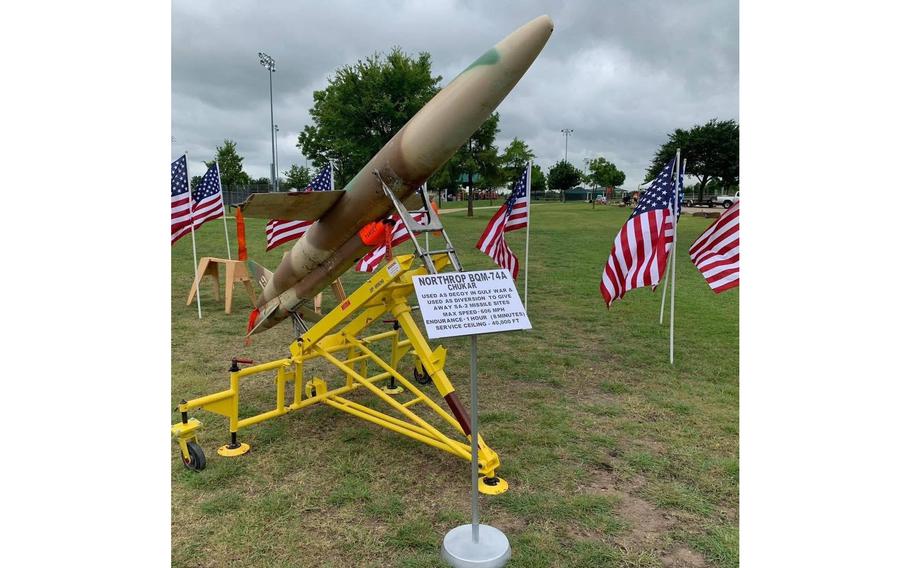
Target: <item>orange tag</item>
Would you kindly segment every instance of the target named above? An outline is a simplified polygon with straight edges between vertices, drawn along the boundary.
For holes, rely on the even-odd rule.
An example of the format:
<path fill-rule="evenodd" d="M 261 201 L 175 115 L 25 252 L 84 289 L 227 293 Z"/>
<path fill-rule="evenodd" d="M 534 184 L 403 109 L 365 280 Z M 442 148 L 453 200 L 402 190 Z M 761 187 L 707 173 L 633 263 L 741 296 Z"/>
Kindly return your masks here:
<path fill-rule="evenodd" d="M 381 222 L 371 222 L 362 228 L 359 232 L 359 236 L 364 245 L 373 247 L 385 244 L 386 236 L 386 225 Z"/>

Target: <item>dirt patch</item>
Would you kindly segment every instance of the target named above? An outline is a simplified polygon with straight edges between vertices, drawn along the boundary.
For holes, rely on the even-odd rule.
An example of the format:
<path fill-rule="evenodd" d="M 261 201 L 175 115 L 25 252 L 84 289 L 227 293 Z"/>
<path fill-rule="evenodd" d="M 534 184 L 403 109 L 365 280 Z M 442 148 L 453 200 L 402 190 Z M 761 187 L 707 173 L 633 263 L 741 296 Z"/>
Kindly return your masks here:
<path fill-rule="evenodd" d="M 634 490 L 643 486 L 644 482 L 641 478 L 635 477 L 623 483 L 624 488 L 620 488 L 611 467 L 600 469 L 596 472 L 589 488 L 600 494 L 615 497 L 617 501 L 615 510 L 617 514 L 627 526 L 627 530 L 615 537 L 615 542 L 624 549 L 653 551 L 659 556 L 663 565 L 669 568 L 692 568 L 706 566 L 705 561 L 701 555 L 683 546 L 676 546 L 664 553 L 671 544 L 669 533 L 677 523 L 677 518 L 670 513 L 661 511 L 649 502 L 630 493 L 626 488 Z"/>
<path fill-rule="evenodd" d="M 633 539 L 642 543 L 653 542 L 659 542 L 670 528 L 675 524 L 675 520 L 657 511 L 654 506 L 640 498 L 626 494 L 621 497 L 616 510 L 623 518 L 631 523 L 631 535 Z"/>
<path fill-rule="evenodd" d="M 706 566 L 705 561 L 701 555 L 685 547 L 676 547 L 665 555 L 661 557 L 661 561 L 666 568 L 698 568 Z"/>
<path fill-rule="evenodd" d="M 591 488 L 601 494 L 617 498 L 616 512 L 627 526 L 628 530 L 617 536 L 616 541 L 622 546 L 629 548 L 637 548 L 654 549 L 663 548 L 663 544 L 667 537 L 668 531 L 675 525 L 675 520 L 668 514 L 659 511 L 656 507 L 644 500 L 618 487 L 615 474 L 607 469 L 597 471 L 591 484 Z M 631 485 L 640 486 L 643 481 L 632 479 Z"/>
<path fill-rule="evenodd" d="M 519 517 L 502 515 L 503 516 L 497 516 L 495 526 L 507 535 L 512 534 L 519 534 L 527 530 L 528 524 L 524 519 Z"/>

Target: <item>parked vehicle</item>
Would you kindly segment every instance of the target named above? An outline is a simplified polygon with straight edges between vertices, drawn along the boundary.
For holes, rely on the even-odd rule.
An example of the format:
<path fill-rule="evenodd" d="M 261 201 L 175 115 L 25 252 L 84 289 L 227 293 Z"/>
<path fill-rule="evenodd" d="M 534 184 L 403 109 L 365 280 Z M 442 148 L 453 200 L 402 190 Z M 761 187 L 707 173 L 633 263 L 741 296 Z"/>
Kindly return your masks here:
<path fill-rule="evenodd" d="M 699 206 L 714 207 L 717 203 L 714 195 L 707 195 L 700 199 L 696 195 L 689 197 L 685 197 L 683 203 L 684 207 L 694 207 Z"/>
<path fill-rule="evenodd" d="M 733 204 L 739 201 L 739 190 L 733 196 L 721 195 L 716 196 L 717 203 L 721 205 L 726 209 L 730 208 Z"/>

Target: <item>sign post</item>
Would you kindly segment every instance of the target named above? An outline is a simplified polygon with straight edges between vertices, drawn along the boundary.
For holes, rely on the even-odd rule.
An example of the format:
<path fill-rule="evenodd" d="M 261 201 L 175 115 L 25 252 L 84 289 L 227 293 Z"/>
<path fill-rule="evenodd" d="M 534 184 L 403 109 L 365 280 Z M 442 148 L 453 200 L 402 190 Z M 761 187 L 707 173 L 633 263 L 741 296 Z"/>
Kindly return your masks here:
<path fill-rule="evenodd" d="M 472 522 L 452 529 L 443 537 L 442 558 L 451 566 L 459 568 L 482 566 L 492 568 L 504 566 L 512 555 L 508 539 L 499 529 L 480 523 L 479 504 L 478 446 L 477 437 L 478 431 L 477 335 L 524 329 L 530 329 L 531 325 L 510 274 L 501 269 L 484 271 L 445 273 L 414 277 L 413 281 L 428 337 L 434 339 L 469 335 L 471 343 L 470 370 L 471 394 L 471 496 Z"/>

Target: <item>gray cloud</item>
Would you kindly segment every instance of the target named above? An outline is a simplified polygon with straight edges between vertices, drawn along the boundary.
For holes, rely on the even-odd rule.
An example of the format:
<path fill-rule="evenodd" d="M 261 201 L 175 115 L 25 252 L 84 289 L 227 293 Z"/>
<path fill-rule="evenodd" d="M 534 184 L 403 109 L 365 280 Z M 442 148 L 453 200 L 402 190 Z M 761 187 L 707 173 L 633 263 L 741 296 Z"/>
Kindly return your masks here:
<path fill-rule="evenodd" d="M 391 0 L 308 3 L 280 0 L 264 3 L 211 1 L 175 2 L 172 9 L 172 154 L 190 152 L 192 174 L 202 174 L 201 160 L 210 158 L 225 137 L 236 141 L 247 171 L 254 177 L 267 176 L 270 163 L 268 73 L 258 62 L 257 51 L 265 51 L 276 59 L 279 71 L 274 76 L 275 121 L 279 126 L 279 169 L 305 162 L 295 145 L 299 131 L 308 123 L 313 90 L 323 89 L 336 68 L 398 45 L 412 55 L 424 50 L 432 54 L 434 71 L 447 83 L 486 49 L 525 22 L 545 12 L 555 19 L 555 33 L 539 58 L 500 107 L 500 147 L 516 136 L 528 141 L 544 169 L 561 159 L 565 149 L 561 128 L 575 129 L 569 140 L 569 161 L 582 168 L 584 159 L 604 155 L 627 173 L 627 186 L 640 183 L 652 156 L 671 130 L 717 118 L 739 118 L 738 2 L 727 0 L 691 2 L 656 1 L 600 2 L 595 0 L 503 2 L 462 1 L 434 2 Z"/>

